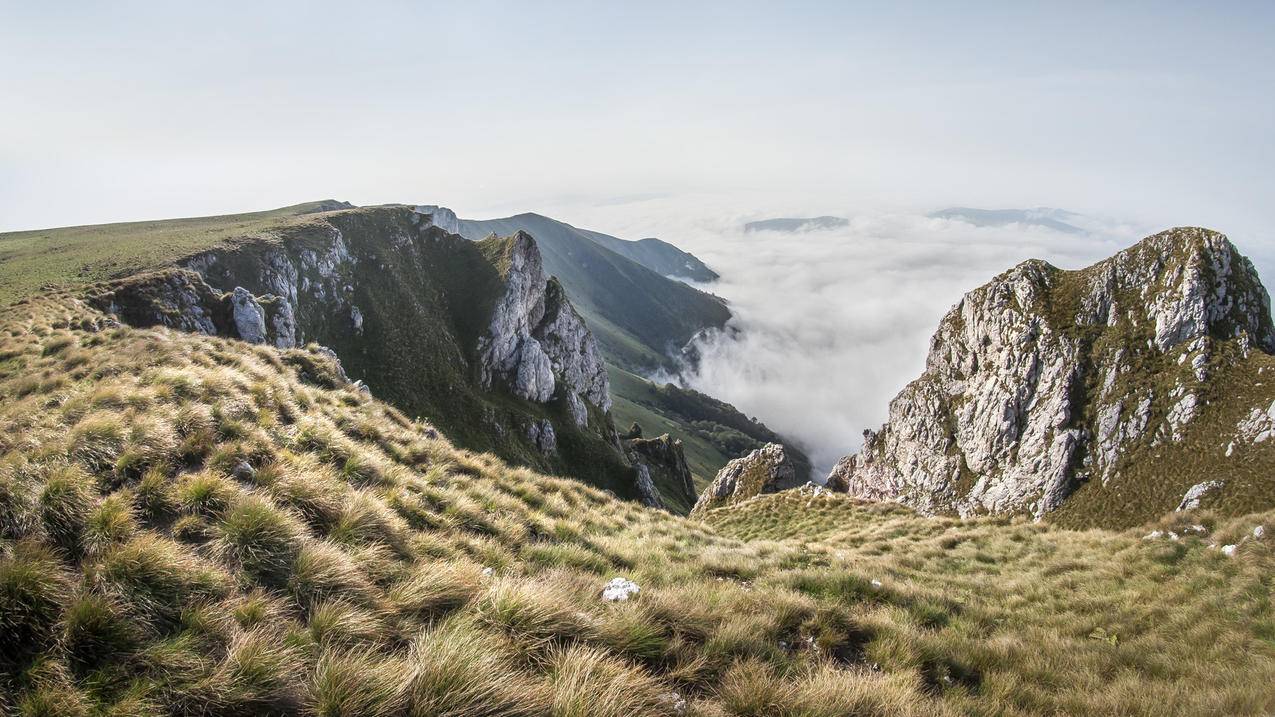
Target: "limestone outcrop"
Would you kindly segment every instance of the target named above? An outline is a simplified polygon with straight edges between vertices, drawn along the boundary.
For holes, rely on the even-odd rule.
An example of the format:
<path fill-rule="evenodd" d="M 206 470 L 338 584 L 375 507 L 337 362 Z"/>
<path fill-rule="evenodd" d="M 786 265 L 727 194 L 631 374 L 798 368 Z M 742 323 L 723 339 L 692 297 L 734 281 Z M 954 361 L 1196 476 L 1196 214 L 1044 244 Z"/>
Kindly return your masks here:
<path fill-rule="evenodd" d="M 87 297 L 90 304 L 134 326 L 163 326 L 187 332 L 227 336 L 251 343 L 269 343 L 279 349 L 297 347 L 295 320 L 289 304 L 272 295 L 255 295 L 239 285 L 224 293 L 209 286 L 197 273 L 173 268 L 94 288 Z"/>
<path fill-rule="evenodd" d="M 478 349 L 483 383 L 489 386 L 499 379 L 516 395 L 540 403 L 549 402 L 560 389 L 577 426 L 588 424 L 587 402 L 605 412 L 610 409 L 609 380 L 596 342 L 583 320 L 568 301 L 559 283 L 545 277 L 541 256 L 534 240 L 529 234 L 520 231 L 505 241 L 507 245 L 501 248 L 498 264 L 502 271 L 504 291 L 493 310 L 486 334 L 479 341 Z"/>
<path fill-rule="evenodd" d="M 688 504 L 695 496 L 693 476 L 685 457 L 682 441 L 673 438 L 667 433 L 654 438 L 643 438 L 640 435 L 622 440 L 626 455 L 638 474 L 638 489 L 644 503 L 653 507 L 666 507 L 654 481 L 658 477 L 667 490 L 685 497 Z"/>
<path fill-rule="evenodd" d="M 735 504 L 756 496 L 799 487 L 803 482 L 799 477 L 795 466 L 782 445 L 771 443 L 729 462 L 701 494 L 692 511 L 692 517 L 712 509 Z"/>
<path fill-rule="evenodd" d="M 888 421 L 879 431 L 867 431 L 861 452 L 842 459 L 829 476 L 828 486 L 866 499 L 899 501 L 925 512 L 962 514 L 1025 512 L 1038 517 L 1058 508 L 1084 481 L 1119 482 L 1135 450 L 1182 444 L 1208 403 L 1206 392 L 1214 372 L 1227 372 L 1254 351 L 1275 351 L 1269 299 L 1251 263 L 1221 234 L 1199 228 L 1180 228 L 1156 234 L 1107 260 L 1080 271 L 1063 271 L 1041 261 L 1027 261 L 966 295 L 944 318 L 931 341 L 925 371 L 891 402 Z M 1238 426 L 1236 440 L 1259 441 L 1268 422 L 1268 405 L 1253 408 L 1248 424 Z"/>

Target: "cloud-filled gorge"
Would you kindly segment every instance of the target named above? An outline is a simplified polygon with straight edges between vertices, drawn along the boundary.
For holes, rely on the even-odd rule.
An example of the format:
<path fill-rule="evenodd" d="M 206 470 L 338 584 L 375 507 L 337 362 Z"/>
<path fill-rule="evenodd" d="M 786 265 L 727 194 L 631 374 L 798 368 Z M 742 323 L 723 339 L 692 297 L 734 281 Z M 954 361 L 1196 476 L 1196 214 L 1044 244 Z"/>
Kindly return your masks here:
<path fill-rule="evenodd" d="M 659 212 L 647 201 L 638 215 L 620 217 L 606 210 L 588 227 L 624 228 L 621 237 L 660 236 L 696 254 L 721 275 L 720 281 L 702 287 L 730 300 L 735 331 L 716 333 L 699 343 L 702 356 L 698 371 L 681 376 L 685 384 L 728 401 L 807 450 L 821 475 L 840 457 L 859 448 L 864 428 L 877 428 L 885 419 L 891 397 L 923 370 L 929 339 L 939 320 L 964 294 L 1026 258 L 1042 258 L 1063 268 L 1078 268 L 1110 255 L 1142 235 L 1134 229 L 1109 227 L 1076 236 L 1034 226 L 982 227 L 915 214 L 888 213 L 851 215 L 849 225 L 840 229 L 792 233 L 742 231 L 743 222 L 773 216 L 809 216 L 774 212 L 728 213 L 708 220 L 689 213 Z"/>

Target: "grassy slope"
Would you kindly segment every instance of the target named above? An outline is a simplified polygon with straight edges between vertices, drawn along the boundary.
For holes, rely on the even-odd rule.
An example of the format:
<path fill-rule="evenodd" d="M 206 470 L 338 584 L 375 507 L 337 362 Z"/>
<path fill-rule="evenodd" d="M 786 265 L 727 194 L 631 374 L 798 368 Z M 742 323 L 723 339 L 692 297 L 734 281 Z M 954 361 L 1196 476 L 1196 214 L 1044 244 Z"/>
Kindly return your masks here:
<path fill-rule="evenodd" d="M 579 476 L 588 471 L 594 483 L 632 497 L 631 476 L 602 438 L 572 429 L 573 424 L 561 400 L 542 407 L 497 392 L 479 391 L 466 366 L 488 314 L 498 279 L 496 270 L 469 241 L 418 242 L 412 257 L 391 247 L 391 238 L 413 230 L 400 216 L 404 210 L 391 206 L 348 209 L 343 203 L 327 200 L 249 214 L 64 228 L 0 235 L 0 249 L 7 257 L 0 265 L 0 294 L 11 299 L 31 295 L 46 281 L 72 287 L 106 278 L 128 276 L 168 266 L 181 259 L 210 250 L 219 252 L 222 264 L 235 278 L 234 283 L 259 293 L 272 291 L 257 280 L 262 247 L 324 245 L 334 225 L 345 233 L 362 259 L 347 280 L 366 317 L 362 335 L 352 335 L 343 316 L 329 316 L 326 307 L 302 305 L 299 316 L 309 337 L 337 351 L 351 376 L 365 380 L 382 397 L 410 415 L 427 416 L 454 441 L 474 450 L 498 452 L 504 458 L 552 472 Z M 520 438 L 523 424 L 543 418 L 553 419 L 561 439 L 557 455 L 546 458 Z"/>
<path fill-rule="evenodd" d="M 15 232 L 0 234 L 0 306 L 33 293 L 44 284 L 88 283 L 121 277 L 165 266 L 184 256 L 246 237 L 266 235 L 310 221 L 310 214 L 340 207 L 340 203 L 327 200 L 254 213 L 156 221 L 120 223 Z"/>
<path fill-rule="evenodd" d="M 76 285 L 123 277 L 171 265 L 176 260 L 214 248 L 234 248 L 262 240 L 275 241 L 302 238 L 326 218 L 314 213 L 341 207 L 340 203 L 328 200 L 247 214 L 75 227 L 0 234 L 0 306 L 34 293 L 45 284 Z M 729 314 L 719 301 L 594 245 L 583 232 L 537 215 L 525 215 L 542 221 L 534 227 L 559 239 L 540 243 L 548 272 L 573 281 L 567 288 L 573 303 L 602 345 L 609 361 L 630 367 L 655 367 L 667 362 L 666 345 L 682 346 L 699 327 L 723 324 Z M 415 414 L 426 415 L 449 427 L 461 425 L 465 432 L 454 437 L 477 449 L 492 450 L 490 430 L 477 424 L 470 431 L 458 418 L 471 402 L 445 401 L 443 393 L 421 393 L 408 405 L 382 387 L 380 394 Z M 664 428 L 697 454 L 691 465 L 696 474 L 710 479 L 728 459 L 682 426 Z M 357 354 L 366 341 L 351 341 L 349 346 L 333 346 L 344 356 L 353 352 L 346 367 L 365 380 L 371 375 Z M 513 234 L 522 224 L 513 221 L 497 226 L 488 222 L 469 229 L 471 234 Z M 431 377 L 393 369 L 401 383 L 416 383 Z M 374 274 L 372 284 L 357 284 L 360 294 L 376 294 L 383 277 Z M 617 407 L 632 406 L 635 399 L 619 387 L 614 391 Z M 407 327 L 369 325 L 369 331 L 396 334 Z M 432 373 L 447 372 L 454 359 L 434 360 Z M 407 338 L 390 342 L 420 352 L 420 342 Z M 360 300 L 380 305 L 386 301 L 369 295 Z M 454 377 L 440 376 L 435 384 L 454 382 Z M 422 336 L 439 327 L 419 327 Z M 568 229 L 572 236 L 564 239 L 558 235 Z M 523 457 L 534 463 L 537 457 L 529 454 Z M 672 322 L 662 329 L 659 322 Z"/>
<path fill-rule="evenodd" d="M 848 593 L 898 595 L 924 585 L 942 597 L 944 606 L 918 645 L 869 644 L 864 654 L 881 665 L 908 654 L 961 655 L 960 669 L 979 680 L 977 690 L 950 701 L 962 712 L 976 714 L 1265 714 L 1275 703 L 1275 616 L 1271 603 L 1273 557 L 1270 538 L 1252 539 L 1253 527 L 1275 523 L 1275 512 L 1230 519 L 1199 510 L 1126 532 L 1078 531 L 1015 519 L 920 518 L 899 505 L 862 503 L 838 493 L 811 497 L 791 491 L 708 513 L 705 520 L 721 534 L 745 540 L 800 541 L 809 550 L 826 554 L 832 566 L 848 565 L 882 583 L 879 587 L 850 580 L 840 585 L 828 578 L 811 579 Z M 1226 558 L 1213 544 L 1240 544 L 1236 558 Z M 1174 532 L 1178 537 L 1144 538 L 1151 528 Z"/>
<path fill-rule="evenodd" d="M 1265 541 L 1246 540 L 1232 560 L 1205 546 L 1205 540 L 1237 541 L 1261 516 L 1224 524 L 1207 515 L 1180 516 L 1209 526 L 1207 539 L 1143 541 L 1134 533 L 1074 532 L 1038 523 L 919 518 L 899 508 L 789 492 L 710 513 L 704 524 L 622 502 L 577 482 L 549 478 L 454 448 L 396 410 L 347 387 L 325 388 L 301 377 L 330 375 L 318 356 L 163 330 L 98 327 L 102 317 L 65 298 L 17 306 L 0 323 L 0 629 L 0 714 L 557 715 L 676 715 L 672 692 L 689 701 L 689 714 L 703 717 L 979 714 L 1258 714 L 1275 707 L 1275 626 L 1270 603 L 1272 557 Z M 602 603 L 600 586 L 616 574 L 636 579 L 643 591 L 628 603 Z"/>

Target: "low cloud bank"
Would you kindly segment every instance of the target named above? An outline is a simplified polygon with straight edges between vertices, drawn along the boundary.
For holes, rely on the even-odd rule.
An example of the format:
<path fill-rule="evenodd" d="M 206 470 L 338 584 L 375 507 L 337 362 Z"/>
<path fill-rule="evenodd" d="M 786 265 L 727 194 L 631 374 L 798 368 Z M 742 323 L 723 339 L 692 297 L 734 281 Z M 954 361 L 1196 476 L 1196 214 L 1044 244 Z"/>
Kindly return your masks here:
<path fill-rule="evenodd" d="M 700 287 L 730 300 L 735 331 L 716 333 L 699 342 L 700 366 L 677 377 L 686 385 L 728 401 L 807 450 L 819 473 L 824 474 L 838 458 L 859 448 L 864 428 L 877 428 L 886 418 L 889 400 L 923 370 L 929 338 L 943 315 L 967 292 L 1027 258 L 1042 258 L 1062 268 L 1081 268 L 1141 239 L 1142 229 L 1089 222 L 1087 233 L 1071 234 L 1030 226 L 983 227 L 911 213 L 839 214 L 851 220 L 844 228 L 804 232 L 743 232 L 744 222 L 773 216 L 814 216 L 810 214 L 685 210 L 643 203 L 631 214 L 606 213 L 581 224 L 627 237 L 658 236 L 694 253 L 722 276 L 718 282 Z"/>
<path fill-rule="evenodd" d="M 743 219 L 729 216 L 668 229 L 661 235 L 697 255 L 722 275 L 721 281 L 702 287 L 730 300 L 735 331 L 716 333 L 699 341 L 699 369 L 681 374 L 682 383 L 728 401 L 807 449 L 821 475 L 839 458 L 859 448 L 864 428 L 877 428 L 885 419 L 891 398 L 923 369 L 929 339 L 940 319 L 965 293 L 1027 258 L 1043 258 L 1063 268 L 1079 268 L 1109 255 L 1138 239 L 1141 232 L 1116 226 L 1076 236 L 1038 227 L 975 227 L 963 222 L 928 218 L 920 214 L 851 215 L 847 227 L 811 232 L 743 232 Z"/>

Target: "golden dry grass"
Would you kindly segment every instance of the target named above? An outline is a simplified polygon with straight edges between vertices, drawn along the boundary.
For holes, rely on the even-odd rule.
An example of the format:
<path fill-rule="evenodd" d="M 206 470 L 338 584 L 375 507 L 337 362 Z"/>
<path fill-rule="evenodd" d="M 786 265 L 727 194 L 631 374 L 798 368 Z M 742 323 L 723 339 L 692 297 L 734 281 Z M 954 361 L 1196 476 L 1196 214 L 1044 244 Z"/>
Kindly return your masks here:
<path fill-rule="evenodd" d="M 1206 514 L 1173 516 L 1135 532 L 1077 531 L 1013 520 L 921 518 L 901 508 L 791 492 L 760 498 L 689 521 L 623 501 L 580 483 L 541 475 L 452 447 L 423 425 L 350 387 L 330 389 L 306 381 L 323 357 L 174 332 L 118 327 L 64 295 L 15 306 L 0 323 L 0 691 L 0 715 L 260 714 L 349 715 L 642 715 L 1263 714 L 1275 707 L 1275 654 L 1269 540 L 1252 537 L 1255 524 L 1275 527 L 1275 514 L 1227 520 Z M 643 588 L 627 603 L 602 602 L 602 584 L 622 574 Z M 1179 538 L 1142 539 L 1154 527 Z M 1209 544 L 1239 544 L 1232 558 Z"/>

